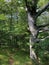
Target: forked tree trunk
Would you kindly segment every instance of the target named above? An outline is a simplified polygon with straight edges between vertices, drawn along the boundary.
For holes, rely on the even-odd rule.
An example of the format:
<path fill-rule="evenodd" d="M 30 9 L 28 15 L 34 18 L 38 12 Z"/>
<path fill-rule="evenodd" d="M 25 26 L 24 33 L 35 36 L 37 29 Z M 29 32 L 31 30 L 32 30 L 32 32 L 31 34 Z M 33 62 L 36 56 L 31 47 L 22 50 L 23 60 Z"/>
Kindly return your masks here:
<path fill-rule="evenodd" d="M 37 38 L 39 31 L 43 29 L 41 28 L 44 27 L 48 25 L 49 25 L 49 24 L 38 26 L 36 26 L 36 18 L 37 20 L 38 16 L 42 15 L 40 14 L 42 13 L 49 7 L 49 3 L 42 9 L 37 12 L 37 5 L 39 0 L 31 0 L 31 2 L 27 0 L 25 0 L 27 10 L 28 18 L 28 23 L 31 34 L 30 41 L 30 57 L 34 62 L 36 65 L 41 65 L 38 60 L 37 56 L 33 48 L 33 46 L 35 43 L 40 41 L 41 40 Z"/>
<path fill-rule="evenodd" d="M 34 62 L 35 63 L 37 64 L 35 65 L 40 65 L 38 61 L 36 53 L 34 52 L 33 45 L 34 45 L 36 41 L 36 37 L 38 32 L 36 27 L 35 24 L 36 21 L 35 16 L 31 16 L 29 12 L 28 14 L 28 23 L 31 34 L 30 41 L 30 57 Z"/>

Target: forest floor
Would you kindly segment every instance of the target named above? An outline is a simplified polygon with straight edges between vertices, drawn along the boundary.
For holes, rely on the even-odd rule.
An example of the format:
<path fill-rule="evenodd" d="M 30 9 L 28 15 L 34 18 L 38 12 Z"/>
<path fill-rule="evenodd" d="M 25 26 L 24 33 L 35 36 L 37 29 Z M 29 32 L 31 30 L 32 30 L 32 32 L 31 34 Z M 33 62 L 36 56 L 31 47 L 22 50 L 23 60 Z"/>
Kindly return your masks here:
<path fill-rule="evenodd" d="M 32 65 L 32 63 L 29 56 L 29 53 L 26 52 L 18 49 L 15 49 L 11 48 L 13 49 L 7 48 L 9 49 L 5 48 L 3 48 L 1 49 L 0 47 L 0 65 Z"/>

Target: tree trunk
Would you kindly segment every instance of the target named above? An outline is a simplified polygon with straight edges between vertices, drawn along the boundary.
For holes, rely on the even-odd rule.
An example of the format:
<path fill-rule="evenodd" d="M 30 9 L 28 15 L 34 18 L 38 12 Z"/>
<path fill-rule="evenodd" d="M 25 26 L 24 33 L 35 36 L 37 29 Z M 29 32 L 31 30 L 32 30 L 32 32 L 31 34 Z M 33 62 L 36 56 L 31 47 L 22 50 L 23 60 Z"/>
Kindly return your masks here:
<path fill-rule="evenodd" d="M 36 37 L 38 32 L 37 31 L 37 27 L 36 29 L 35 22 L 36 22 L 35 17 L 30 15 L 30 13 L 28 13 L 28 20 L 29 28 L 31 33 L 30 42 L 30 57 L 34 62 L 35 63 L 37 64 L 35 65 L 40 65 L 38 61 L 36 53 L 34 52 L 33 45 L 34 45 L 36 41 Z"/>
<path fill-rule="evenodd" d="M 36 20 L 38 17 L 39 16 L 49 7 L 49 3 L 42 9 L 37 12 L 37 5 L 39 0 L 30 0 L 32 1 L 25 0 L 27 10 L 28 18 L 28 23 L 31 34 L 30 41 L 30 58 L 37 64 L 35 65 L 40 65 L 39 61 L 38 60 L 37 55 L 34 50 L 33 47 L 33 45 L 41 40 L 42 39 L 38 39 L 38 37 L 37 37 L 40 30 L 42 30 L 43 27 L 47 26 L 47 23 L 46 25 L 36 26 Z M 49 24 L 48 23 L 48 25 L 49 25 Z M 46 38 L 47 38 L 47 37 L 46 36 Z"/>

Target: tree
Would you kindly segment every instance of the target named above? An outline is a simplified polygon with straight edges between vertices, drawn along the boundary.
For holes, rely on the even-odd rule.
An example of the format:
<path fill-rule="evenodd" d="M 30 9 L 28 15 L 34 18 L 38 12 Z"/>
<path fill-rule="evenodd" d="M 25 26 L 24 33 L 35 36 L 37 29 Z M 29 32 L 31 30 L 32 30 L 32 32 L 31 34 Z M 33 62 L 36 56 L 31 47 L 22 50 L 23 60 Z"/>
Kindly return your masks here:
<path fill-rule="evenodd" d="M 37 20 L 42 13 L 47 9 L 48 10 L 49 3 L 43 8 L 42 9 L 40 8 L 43 4 L 44 6 L 44 2 L 46 4 L 47 1 L 48 3 L 48 0 L 44 1 L 46 0 L 41 1 L 43 0 L 25 0 L 25 1 L 24 3 L 24 0 L 10 0 L 12 1 L 8 0 L 11 2 L 6 2 L 2 0 L 0 2 L 0 20 L 1 18 L 0 26 L 0 30 L 4 30 L 0 32 L 0 34 L 2 38 L 1 39 L 1 44 L 3 40 L 3 43 L 7 42 L 9 46 L 11 44 L 13 48 L 13 44 L 15 46 L 17 45 L 15 45 L 18 40 L 18 45 L 21 47 L 25 47 L 25 49 L 26 49 L 28 41 L 29 36 L 29 34 L 27 30 L 27 25 L 28 27 L 27 22 L 27 17 L 28 14 L 28 19 L 29 29 L 31 33 L 30 40 L 30 56 L 32 60 L 34 60 L 35 63 L 39 65 L 40 64 L 39 61 L 37 52 L 35 52 L 34 47 L 34 43 L 37 47 L 37 44 L 39 44 L 39 42 L 45 40 L 47 38 L 49 38 L 49 36 L 45 37 L 44 36 L 44 40 L 43 38 L 41 39 L 42 38 L 38 39 L 40 38 L 38 37 L 40 32 L 41 32 L 45 31 L 43 32 L 49 31 L 48 26 L 49 26 L 49 22 L 48 24 L 44 24 L 44 26 L 42 21 L 42 25 L 37 25 Z M 26 4 L 27 11 L 27 15 L 26 14 L 25 9 L 24 11 L 25 7 L 25 4 Z M 38 49 L 40 48 L 35 47 Z M 6 34 L 3 33 L 7 32 L 6 33 Z M 37 51 L 40 52 L 40 50 Z M 38 5 L 39 3 L 39 7 Z M 15 19 L 16 17 L 16 21 Z M 4 22 L 5 20 L 5 24 Z M 4 24 L 4 28 L 3 26 Z M 26 38 L 27 36 L 28 38 Z M 2 35 L 3 34 L 5 35 Z M 8 34 L 10 35 L 7 35 Z M 2 39 L 3 38 L 5 39 Z M 27 49 L 28 51 L 28 48 Z"/>
<path fill-rule="evenodd" d="M 28 21 L 29 29 L 31 33 L 30 42 L 30 58 L 38 65 L 40 65 L 37 54 L 35 52 L 33 48 L 33 47 L 35 43 L 39 43 L 41 41 L 47 39 L 45 38 L 49 38 L 49 36 L 48 36 L 43 39 L 39 39 L 38 36 L 39 32 L 42 31 L 40 32 L 45 31 L 49 31 L 48 27 L 46 26 L 49 26 L 49 22 L 48 24 L 40 25 L 39 26 L 35 23 L 37 23 L 37 19 L 47 8 L 48 10 L 49 4 L 49 3 L 44 7 L 40 10 L 37 10 L 38 6 L 37 8 L 37 5 L 39 1 L 40 0 L 25 0 L 27 11 L 28 17 Z"/>
<path fill-rule="evenodd" d="M 25 44 L 23 44 L 24 43 L 24 40 L 22 41 L 21 37 L 24 37 L 25 34 L 29 34 L 27 33 L 27 29 L 26 28 L 27 28 L 26 19 L 25 18 L 26 18 L 26 16 L 24 16 L 25 15 L 25 12 L 23 8 L 21 9 L 21 7 L 20 6 L 22 6 L 22 4 L 20 5 L 21 2 L 19 2 L 18 0 L 11 0 L 11 1 L 10 0 L 7 0 L 7 1 L 4 0 L 4 1 L 2 0 L 0 1 L 0 30 L 2 33 L 0 33 L 1 36 L 1 39 L 3 39 L 4 38 L 4 40 L 3 41 L 6 40 L 4 44 L 6 44 L 5 47 L 6 47 L 6 45 L 8 46 L 11 46 L 14 47 L 14 46 L 17 47 L 16 45 L 18 40 L 18 46 L 20 44 L 20 47 L 22 47 L 22 44 L 23 46 L 26 47 L 24 46 Z M 2 36 L 4 34 L 4 32 L 7 33 L 7 35 L 5 34 L 5 36 Z M 17 36 L 18 36 L 18 39 L 17 39 Z M 7 38 L 10 38 L 7 40 Z M 25 42 L 26 42 L 26 39 L 25 39 Z M 23 15 L 24 17 L 22 17 Z M 21 42 L 19 40 L 21 40 Z M 6 44 L 7 41 L 7 44 Z M 2 42 L 2 40 L 1 41 Z M 10 1 L 10 2 L 9 1 Z M 23 19 L 23 20 L 22 19 Z M 2 35 L 1 35 L 2 34 Z M 4 37 L 5 37 L 5 38 Z"/>

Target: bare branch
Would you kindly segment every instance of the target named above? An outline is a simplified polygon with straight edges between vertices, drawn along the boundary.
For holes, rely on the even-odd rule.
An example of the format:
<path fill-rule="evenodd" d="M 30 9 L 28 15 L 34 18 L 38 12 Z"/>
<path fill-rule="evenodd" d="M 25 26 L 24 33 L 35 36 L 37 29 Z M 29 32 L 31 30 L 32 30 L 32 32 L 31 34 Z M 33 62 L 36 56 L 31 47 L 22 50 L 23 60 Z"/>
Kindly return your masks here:
<path fill-rule="evenodd" d="M 42 28 L 48 26 L 49 26 L 49 22 L 48 24 L 44 24 L 44 25 L 37 26 L 38 28 Z"/>
<path fill-rule="evenodd" d="M 38 43 L 42 41 L 46 41 L 44 40 L 49 39 L 49 36 L 47 36 L 45 37 L 40 39 L 40 38 L 35 39 L 35 42 Z"/>
<path fill-rule="evenodd" d="M 49 31 L 49 28 L 42 28 L 44 29 L 40 29 L 39 32 L 45 32 Z"/>
<path fill-rule="evenodd" d="M 42 39 L 39 39 L 39 41 L 43 41 L 49 38 L 49 36 L 46 37 Z"/>
<path fill-rule="evenodd" d="M 36 16 L 37 17 L 41 15 L 49 6 L 49 3 L 39 11 L 38 12 Z"/>
<path fill-rule="evenodd" d="M 38 33 L 45 32 L 49 32 L 49 27 L 43 27 L 45 28 L 40 28 L 38 29 Z"/>

